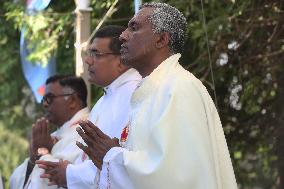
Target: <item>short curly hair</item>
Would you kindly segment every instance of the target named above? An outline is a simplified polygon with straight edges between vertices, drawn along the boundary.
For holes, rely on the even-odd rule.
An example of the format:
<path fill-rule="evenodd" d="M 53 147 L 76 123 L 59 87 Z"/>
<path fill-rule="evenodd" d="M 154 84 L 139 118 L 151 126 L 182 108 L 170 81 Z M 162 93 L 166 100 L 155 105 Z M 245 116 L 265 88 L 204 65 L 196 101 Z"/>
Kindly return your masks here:
<path fill-rule="evenodd" d="M 111 38 L 110 44 L 109 45 L 109 49 L 114 53 L 120 54 L 120 51 L 122 43 L 119 39 L 120 34 L 126 29 L 125 27 L 116 25 L 107 25 L 109 26 L 105 26 L 99 29 L 92 38 L 91 40 L 91 44 L 95 38 Z"/>
<path fill-rule="evenodd" d="M 185 16 L 177 9 L 176 8 L 164 3 L 150 2 L 152 3 L 145 3 L 141 5 L 139 9 L 146 8 L 152 8 L 154 9 L 152 14 L 150 15 L 149 20 L 152 25 L 153 32 L 155 33 L 159 33 L 166 32 L 170 34 L 170 42 L 169 46 L 172 52 L 175 53 L 182 53 L 185 42 L 186 35 L 187 23 Z"/>

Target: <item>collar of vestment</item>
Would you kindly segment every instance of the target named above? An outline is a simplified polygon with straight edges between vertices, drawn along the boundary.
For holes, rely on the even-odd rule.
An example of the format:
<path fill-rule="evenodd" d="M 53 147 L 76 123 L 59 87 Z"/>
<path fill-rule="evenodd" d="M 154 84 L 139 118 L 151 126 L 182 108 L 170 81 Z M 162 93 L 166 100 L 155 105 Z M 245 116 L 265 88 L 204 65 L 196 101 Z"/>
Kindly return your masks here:
<path fill-rule="evenodd" d="M 111 84 L 104 88 L 105 95 L 109 95 L 118 88 L 123 85 L 130 81 L 134 81 L 137 80 L 137 81 L 141 80 L 141 75 L 135 69 L 131 68 L 130 68 L 113 81 Z"/>
<path fill-rule="evenodd" d="M 158 88 L 161 82 L 168 72 L 175 68 L 179 63 L 178 61 L 181 56 L 182 55 L 178 53 L 169 57 L 161 63 L 158 67 L 153 70 L 151 74 L 142 79 L 141 83 L 137 85 L 139 86 L 133 94 L 131 101 L 131 106 L 134 107 L 145 99 L 151 94 L 153 94 L 154 90 Z"/>
<path fill-rule="evenodd" d="M 70 127 L 77 125 L 79 120 L 84 119 L 86 119 L 89 113 L 89 110 L 87 106 L 86 108 L 84 108 L 78 111 L 70 120 L 66 122 L 59 128 L 54 132 L 51 134 L 52 136 L 58 138 L 56 139 L 60 139 L 63 133 L 65 133 L 65 131 L 70 129 Z"/>

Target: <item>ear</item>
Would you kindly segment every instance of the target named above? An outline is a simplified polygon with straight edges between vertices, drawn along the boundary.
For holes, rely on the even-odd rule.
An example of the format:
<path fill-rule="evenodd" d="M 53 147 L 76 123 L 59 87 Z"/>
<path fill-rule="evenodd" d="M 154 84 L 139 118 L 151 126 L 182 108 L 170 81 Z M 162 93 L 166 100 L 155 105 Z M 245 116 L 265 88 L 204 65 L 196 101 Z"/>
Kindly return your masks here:
<path fill-rule="evenodd" d="M 169 46 L 170 38 L 170 34 L 167 32 L 164 32 L 157 34 L 156 47 L 156 48 L 160 49 L 165 47 L 168 46 Z"/>
<path fill-rule="evenodd" d="M 122 59 L 119 59 L 119 63 L 117 67 L 117 69 L 119 73 L 119 74 L 123 73 L 128 69 L 129 69 L 130 66 L 128 66 L 122 63 L 121 60 Z"/>
<path fill-rule="evenodd" d="M 74 95 L 73 95 L 70 95 L 68 100 L 69 102 L 69 107 L 72 108 L 72 109 L 77 107 L 77 100 L 79 100 L 75 98 L 78 98 L 75 93 Z"/>

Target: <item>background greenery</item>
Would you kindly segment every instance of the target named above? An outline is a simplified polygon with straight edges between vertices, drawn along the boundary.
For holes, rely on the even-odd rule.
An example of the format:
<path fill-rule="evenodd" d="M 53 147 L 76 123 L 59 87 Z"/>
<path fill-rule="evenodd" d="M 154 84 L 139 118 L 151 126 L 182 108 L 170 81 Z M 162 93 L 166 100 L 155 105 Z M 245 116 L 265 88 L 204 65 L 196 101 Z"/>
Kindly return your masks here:
<path fill-rule="evenodd" d="M 271 189 L 279 187 L 279 181 L 283 175 L 283 152 L 284 146 L 281 140 L 284 136 L 283 132 L 284 114 L 283 108 L 284 102 L 284 11 L 284 2 L 280 0 L 204 0 L 204 11 L 207 24 L 209 48 L 211 54 L 218 108 L 227 139 L 238 183 L 241 189 Z M 47 10 L 41 14 L 31 17 L 25 14 L 22 1 L 13 1 L 3 0 L 0 7 L 0 98 L 0 170 L 7 188 L 9 176 L 15 167 L 27 156 L 27 143 L 26 136 L 33 122 L 41 113 L 40 107 L 33 98 L 21 71 L 19 56 L 19 39 L 20 29 L 24 24 L 29 31 L 29 38 L 36 51 L 29 59 L 34 60 L 42 59 L 44 67 L 46 58 L 51 54 L 55 54 L 57 61 L 57 68 L 59 73 L 74 73 L 74 35 L 75 5 L 73 1 L 52 1 Z M 166 2 L 176 7 L 184 13 L 188 19 L 188 39 L 182 59 L 182 64 L 202 80 L 214 98 L 214 87 L 211 77 L 207 48 L 205 29 L 203 23 L 201 0 L 169 0 L 161 2 Z M 126 25 L 133 14 L 133 0 L 120 0 L 111 17 L 104 23 Z M 97 0 L 92 0 L 92 28 L 94 28 L 114 1 L 110 0 L 101 1 Z M 100 93 L 98 89 L 93 89 L 94 100 Z"/>

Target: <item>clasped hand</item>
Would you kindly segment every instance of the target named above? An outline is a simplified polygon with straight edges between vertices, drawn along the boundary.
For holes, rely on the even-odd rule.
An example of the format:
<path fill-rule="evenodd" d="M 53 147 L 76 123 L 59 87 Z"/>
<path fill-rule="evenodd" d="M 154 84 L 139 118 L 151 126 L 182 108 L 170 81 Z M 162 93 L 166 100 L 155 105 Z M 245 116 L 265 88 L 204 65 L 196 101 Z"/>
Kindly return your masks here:
<path fill-rule="evenodd" d="M 42 148 L 43 147 L 48 149 L 49 151 L 50 152 L 54 144 L 54 142 L 51 136 L 50 137 L 49 123 L 47 119 L 43 117 L 39 119 L 32 125 L 32 130 L 31 146 L 30 159 L 34 161 L 36 155 L 37 157 L 37 152 L 38 148 Z"/>
<path fill-rule="evenodd" d="M 60 159 L 59 162 L 55 162 L 39 160 L 35 162 L 38 164 L 39 168 L 41 168 L 45 170 L 45 173 L 40 176 L 41 178 L 45 178 L 49 179 L 49 183 L 48 184 L 49 186 L 53 185 L 57 185 L 59 187 L 67 187 L 66 174 L 66 170 L 69 163 L 71 163 L 66 160 L 64 160 L 64 161 Z"/>
<path fill-rule="evenodd" d="M 105 134 L 97 127 L 91 122 L 87 120 L 88 121 L 80 121 L 79 124 L 81 127 L 76 129 L 78 133 L 82 138 L 87 145 L 88 146 L 86 146 L 79 142 L 76 142 L 77 146 L 85 152 L 89 157 L 98 169 L 102 170 L 103 159 L 107 152 L 113 147 L 119 147 L 119 140 L 116 138 L 111 138 L 107 135 Z"/>

